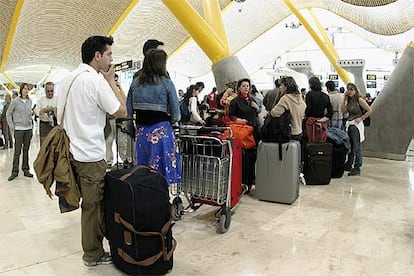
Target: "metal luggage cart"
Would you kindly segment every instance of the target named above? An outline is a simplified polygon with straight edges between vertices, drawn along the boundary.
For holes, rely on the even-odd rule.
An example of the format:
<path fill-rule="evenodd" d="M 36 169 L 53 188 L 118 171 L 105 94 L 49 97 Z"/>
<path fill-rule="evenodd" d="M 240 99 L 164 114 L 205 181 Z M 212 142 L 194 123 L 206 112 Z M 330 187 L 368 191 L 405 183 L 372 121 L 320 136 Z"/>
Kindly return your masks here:
<path fill-rule="evenodd" d="M 227 130 L 231 133 L 231 129 L 227 128 L 187 126 L 179 126 L 183 130 L 193 130 L 197 131 L 204 130 L 214 130 L 208 134 L 201 134 L 192 135 L 180 133 L 179 144 L 181 154 L 182 172 L 182 182 L 179 188 L 180 192 L 184 194 L 190 203 L 191 208 L 196 209 L 203 204 L 206 204 L 220 207 L 216 214 L 220 213 L 219 223 L 221 232 L 225 233 L 229 228 L 231 220 L 231 203 L 232 155 L 233 155 L 232 148 L 231 139 L 219 139 L 217 133 L 222 136 L 222 131 Z M 182 209 L 182 201 L 177 196 L 173 205 L 176 214 L 180 215 Z"/>

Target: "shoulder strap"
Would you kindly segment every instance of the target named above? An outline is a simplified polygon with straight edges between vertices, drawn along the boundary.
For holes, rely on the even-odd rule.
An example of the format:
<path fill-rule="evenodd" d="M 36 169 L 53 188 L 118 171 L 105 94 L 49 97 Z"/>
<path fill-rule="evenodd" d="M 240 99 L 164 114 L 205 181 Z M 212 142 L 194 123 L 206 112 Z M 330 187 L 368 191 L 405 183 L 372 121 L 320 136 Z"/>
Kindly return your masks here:
<path fill-rule="evenodd" d="M 76 75 L 75 76 L 70 83 L 67 91 L 66 96 L 65 103 L 63 107 L 62 114 L 61 123 L 60 123 L 63 127 L 63 121 L 64 117 L 65 109 L 67 103 L 69 92 L 75 80 L 81 73 L 85 72 L 87 71 L 82 71 L 80 72 Z"/>

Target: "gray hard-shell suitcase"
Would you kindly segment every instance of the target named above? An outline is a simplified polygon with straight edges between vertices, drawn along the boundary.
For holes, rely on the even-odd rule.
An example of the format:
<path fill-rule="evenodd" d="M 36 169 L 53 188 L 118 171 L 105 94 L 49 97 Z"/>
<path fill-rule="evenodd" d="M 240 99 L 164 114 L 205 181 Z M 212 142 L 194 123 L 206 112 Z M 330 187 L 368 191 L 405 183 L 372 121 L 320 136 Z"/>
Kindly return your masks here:
<path fill-rule="evenodd" d="M 268 201 L 288 204 L 292 204 L 296 200 L 299 195 L 299 180 L 301 157 L 300 143 L 297 141 L 289 141 L 291 142 L 281 144 L 281 157 L 279 154 L 279 143 L 269 143 L 261 141 L 258 147 L 256 173 L 256 188 L 255 193 L 258 199 Z"/>

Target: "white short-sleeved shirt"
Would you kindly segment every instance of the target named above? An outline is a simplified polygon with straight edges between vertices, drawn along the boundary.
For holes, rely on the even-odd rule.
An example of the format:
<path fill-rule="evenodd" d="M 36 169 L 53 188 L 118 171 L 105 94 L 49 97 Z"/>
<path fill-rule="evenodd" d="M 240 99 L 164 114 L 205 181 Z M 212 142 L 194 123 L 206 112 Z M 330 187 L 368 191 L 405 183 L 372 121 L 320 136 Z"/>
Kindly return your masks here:
<path fill-rule="evenodd" d="M 62 113 L 66 100 L 66 95 L 71 82 L 77 76 L 70 89 L 64 114 L 63 122 L 63 126 L 70 140 L 70 150 L 75 160 L 82 162 L 96 162 L 104 159 L 106 154 L 106 149 L 104 135 L 104 129 L 106 118 L 106 113 L 113 114 L 119 109 L 120 105 L 108 82 L 104 79 L 102 75 L 98 74 L 94 68 L 86 64 L 80 64 L 70 75 L 63 79 L 59 86 L 57 96 L 57 117 L 58 123 L 62 125 Z"/>
<path fill-rule="evenodd" d="M 51 99 L 46 96 L 43 96 L 37 103 L 37 105 L 35 111 L 36 115 L 38 115 L 41 121 L 48 122 L 50 121 L 50 119 L 47 113 L 43 113 L 42 115 L 39 114 L 41 109 L 46 108 L 52 108 L 56 107 L 56 97 L 52 97 Z"/>

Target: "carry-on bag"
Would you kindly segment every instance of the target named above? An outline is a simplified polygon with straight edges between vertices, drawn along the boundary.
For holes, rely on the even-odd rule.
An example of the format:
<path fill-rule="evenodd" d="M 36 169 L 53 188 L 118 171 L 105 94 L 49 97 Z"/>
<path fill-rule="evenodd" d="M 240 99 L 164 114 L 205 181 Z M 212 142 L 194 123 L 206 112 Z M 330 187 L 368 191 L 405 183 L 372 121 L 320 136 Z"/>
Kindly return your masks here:
<path fill-rule="evenodd" d="M 329 184 L 331 179 L 332 155 L 332 144 L 328 143 L 308 143 L 305 148 L 304 176 L 306 181 L 306 185 L 324 185 Z"/>
<path fill-rule="evenodd" d="M 327 136 L 328 126 L 327 122 L 318 122 L 319 118 L 313 117 L 308 117 L 306 120 L 306 135 L 309 143 L 319 143 L 326 142 Z"/>
<path fill-rule="evenodd" d="M 280 148 L 278 143 L 270 143 L 259 141 L 257 156 L 256 183 L 255 195 L 256 195 L 258 199 L 268 201 L 288 204 L 292 204 L 299 197 L 299 180 L 301 157 L 301 152 L 300 143 L 297 141 L 291 141 L 287 143 L 283 143 Z M 282 149 L 282 161 L 279 157 L 279 150 Z"/>
<path fill-rule="evenodd" d="M 136 167 L 112 171 L 107 173 L 105 179 L 105 192 L 104 196 L 105 210 L 106 236 L 109 241 L 113 263 L 120 270 L 130 275 L 164 275 L 173 268 L 173 252 L 177 244 L 172 236 L 172 224 L 168 185 L 164 177 L 157 172 L 146 166 L 136 166 Z"/>
<path fill-rule="evenodd" d="M 343 176 L 345 169 L 345 164 L 347 156 L 348 150 L 345 145 L 344 143 L 337 144 L 336 142 L 328 137 L 327 140 L 328 143 L 332 144 L 332 162 L 331 177 L 334 178 L 340 178 Z"/>

